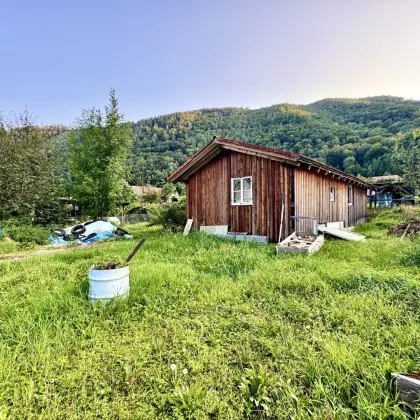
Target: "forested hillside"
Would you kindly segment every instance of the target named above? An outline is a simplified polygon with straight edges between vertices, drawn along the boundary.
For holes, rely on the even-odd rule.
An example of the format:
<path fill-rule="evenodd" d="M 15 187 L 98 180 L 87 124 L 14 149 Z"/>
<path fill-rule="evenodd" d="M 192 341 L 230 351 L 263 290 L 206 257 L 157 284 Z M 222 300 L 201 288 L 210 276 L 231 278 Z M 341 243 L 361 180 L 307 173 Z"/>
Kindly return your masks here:
<path fill-rule="evenodd" d="M 393 147 L 397 138 L 403 133 L 411 132 L 420 126 L 420 102 L 385 96 L 360 99 L 327 99 L 303 106 L 284 104 L 253 110 L 240 108 L 205 109 L 187 112 L 181 112 L 138 121 L 132 124 L 132 131 L 134 139 L 129 162 L 132 173 L 131 183 L 138 185 L 161 185 L 169 174 L 215 135 L 301 153 L 320 160 L 330 165 L 355 175 L 370 176 L 398 173 L 398 168 L 393 167 L 392 160 Z M 66 133 L 60 135 L 61 142 L 65 143 Z"/>
<path fill-rule="evenodd" d="M 409 132 L 420 126 L 420 102 L 391 97 L 374 97 L 362 99 L 327 99 L 304 106 L 284 104 L 253 110 L 237 108 L 213 109 L 177 113 L 139 121 L 131 126 L 135 137 L 131 155 L 133 167 L 133 184 L 158 184 L 163 182 L 164 178 L 188 157 L 215 135 L 302 153 L 355 175 L 371 176 L 388 174 L 399 170 L 392 167 L 391 157 L 396 138 L 401 133 Z"/>

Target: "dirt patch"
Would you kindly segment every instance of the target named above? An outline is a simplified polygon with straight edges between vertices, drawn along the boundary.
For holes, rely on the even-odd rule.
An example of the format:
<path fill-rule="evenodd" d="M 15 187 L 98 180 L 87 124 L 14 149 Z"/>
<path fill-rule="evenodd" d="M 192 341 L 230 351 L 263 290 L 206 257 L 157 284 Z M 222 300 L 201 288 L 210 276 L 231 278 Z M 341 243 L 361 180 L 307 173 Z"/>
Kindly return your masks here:
<path fill-rule="evenodd" d="M 66 246 L 54 248 L 36 250 L 31 252 L 0 255 L 0 262 L 6 262 L 24 260 L 33 256 L 36 256 L 52 254 L 63 252 L 69 252 L 76 249 L 88 249 L 94 247 L 99 247 L 104 246 L 109 244 L 109 242 L 102 242 L 98 243 L 93 243 L 89 245 L 81 245 L 74 247 L 70 248 Z"/>
<path fill-rule="evenodd" d="M 412 371 L 414 372 L 402 374 L 405 376 L 410 378 L 415 379 L 420 381 L 420 371 Z"/>

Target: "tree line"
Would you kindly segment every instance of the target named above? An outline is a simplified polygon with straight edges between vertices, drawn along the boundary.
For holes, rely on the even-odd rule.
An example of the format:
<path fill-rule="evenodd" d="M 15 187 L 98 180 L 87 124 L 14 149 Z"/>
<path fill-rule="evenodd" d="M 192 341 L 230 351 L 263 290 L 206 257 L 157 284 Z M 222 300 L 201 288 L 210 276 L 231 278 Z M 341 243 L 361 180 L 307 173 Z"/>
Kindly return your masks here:
<path fill-rule="evenodd" d="M 132 124 L 133 144 L 130 154 L 130 159 L 133 164 L 133 183 L 159 185 L 164 183 L 164 178 L 215 135 L 304 154 L 351 174 L 366 177 L 398 173 L 399 167 L 394 166 L 392 156 L 399 136 L 412 133 L 415 129 L 420 127 L 420 102 L 404 100 L 400 98 L 386 97 L 375 97 L 355 100 L 343 99 L 328 99 L 304 106 L 285 104 L 254 110 L 235 108 L 228 108 L 221 110 L 210 109 L 172 114 L 144 120 Z"/>
<path fill-rule="evenodd" d="M 33 222 L 47 223 L 58 219 L 66 199 L 75 199 L 92 217 L 100 217 L 114 211 L 120 204 L 134 199 L 130 185 L 164 185 L 167 176 L 215 135 L 304 154 L 352 174 L 366 177 L 391 174 L 405 174 L 407 181 L 413 186 L 419 178 L 420 102 L 391 97 L 377 97 L 361 99 L 329 99 L 302 106 L 284 104 L 253 110 L 240 108 L 205 109 L 160 116 L 132 123 L 126 122 L 119 110 L 115 92 L 111 90 L 109 103 L 104 110 L 90 109 L 83 111 L 71 130 L 63 126 L 37 126 L 27 111 L 11 118 L 0 117 L 0 219 L 18 216 Z"/>
<path fill-rule="evenodd" d="M 41 127 L 36 125 L 28 112 L 9 118 L 0 118 L 0 185 L 2 192 L 0 196 L 0 220 L 16 217 L 30 224 L 37 223 L 46 224 L 59 221 L 64 217 L 63 210 L 65 204 L 71 201 L 83 208 L 86 214 L 96 219 L 110 214 L 122 203 L 133 198 L 133 193 L 127 182 L 129 175 L 127 164 L 127 155 L 131 145 L 130 127 L 119 111 L 115 90 L 111 90 L 108 104 L 103 111 L 94 108 L 82 111 L 81 116 L 76 120 L 74 129 L 63 134 L 61 128 Z"/>

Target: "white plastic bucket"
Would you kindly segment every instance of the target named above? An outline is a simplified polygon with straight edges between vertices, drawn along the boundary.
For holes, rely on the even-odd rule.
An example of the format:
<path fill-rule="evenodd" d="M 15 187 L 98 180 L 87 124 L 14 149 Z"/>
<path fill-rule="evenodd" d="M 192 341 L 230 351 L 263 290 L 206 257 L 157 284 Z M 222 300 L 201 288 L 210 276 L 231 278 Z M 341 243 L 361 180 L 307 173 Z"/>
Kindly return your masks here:
<path fill-rule="evenodd" d="M 91 302 L 95 302 L 99 300 L 108 301 L 114 298 L 125 298 L 128 296 L 130 287 L 129 282 L 129 268 L 127 265 L 126 267 L 114 269 L 97 270 L 92 268 L 89 271 L 89 299 Z"/>

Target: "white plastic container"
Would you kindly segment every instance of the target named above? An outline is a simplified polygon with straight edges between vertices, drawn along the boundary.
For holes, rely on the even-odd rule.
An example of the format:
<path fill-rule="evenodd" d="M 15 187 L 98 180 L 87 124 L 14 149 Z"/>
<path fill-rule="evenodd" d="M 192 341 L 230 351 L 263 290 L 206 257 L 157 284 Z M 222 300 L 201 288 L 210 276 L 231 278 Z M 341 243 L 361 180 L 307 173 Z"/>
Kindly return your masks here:
<path fill-rule="evenodd" d="M 129 268 L 127 265 L 126 267 L 113 269 L 98 270 L 91 268 L 89 271 L 89 299 L 91 302 L 95 302 L 99 300 L 108 301 L 114 298 L 124 298 L 128 297 L 130 288 L 129 279 Z"/>

